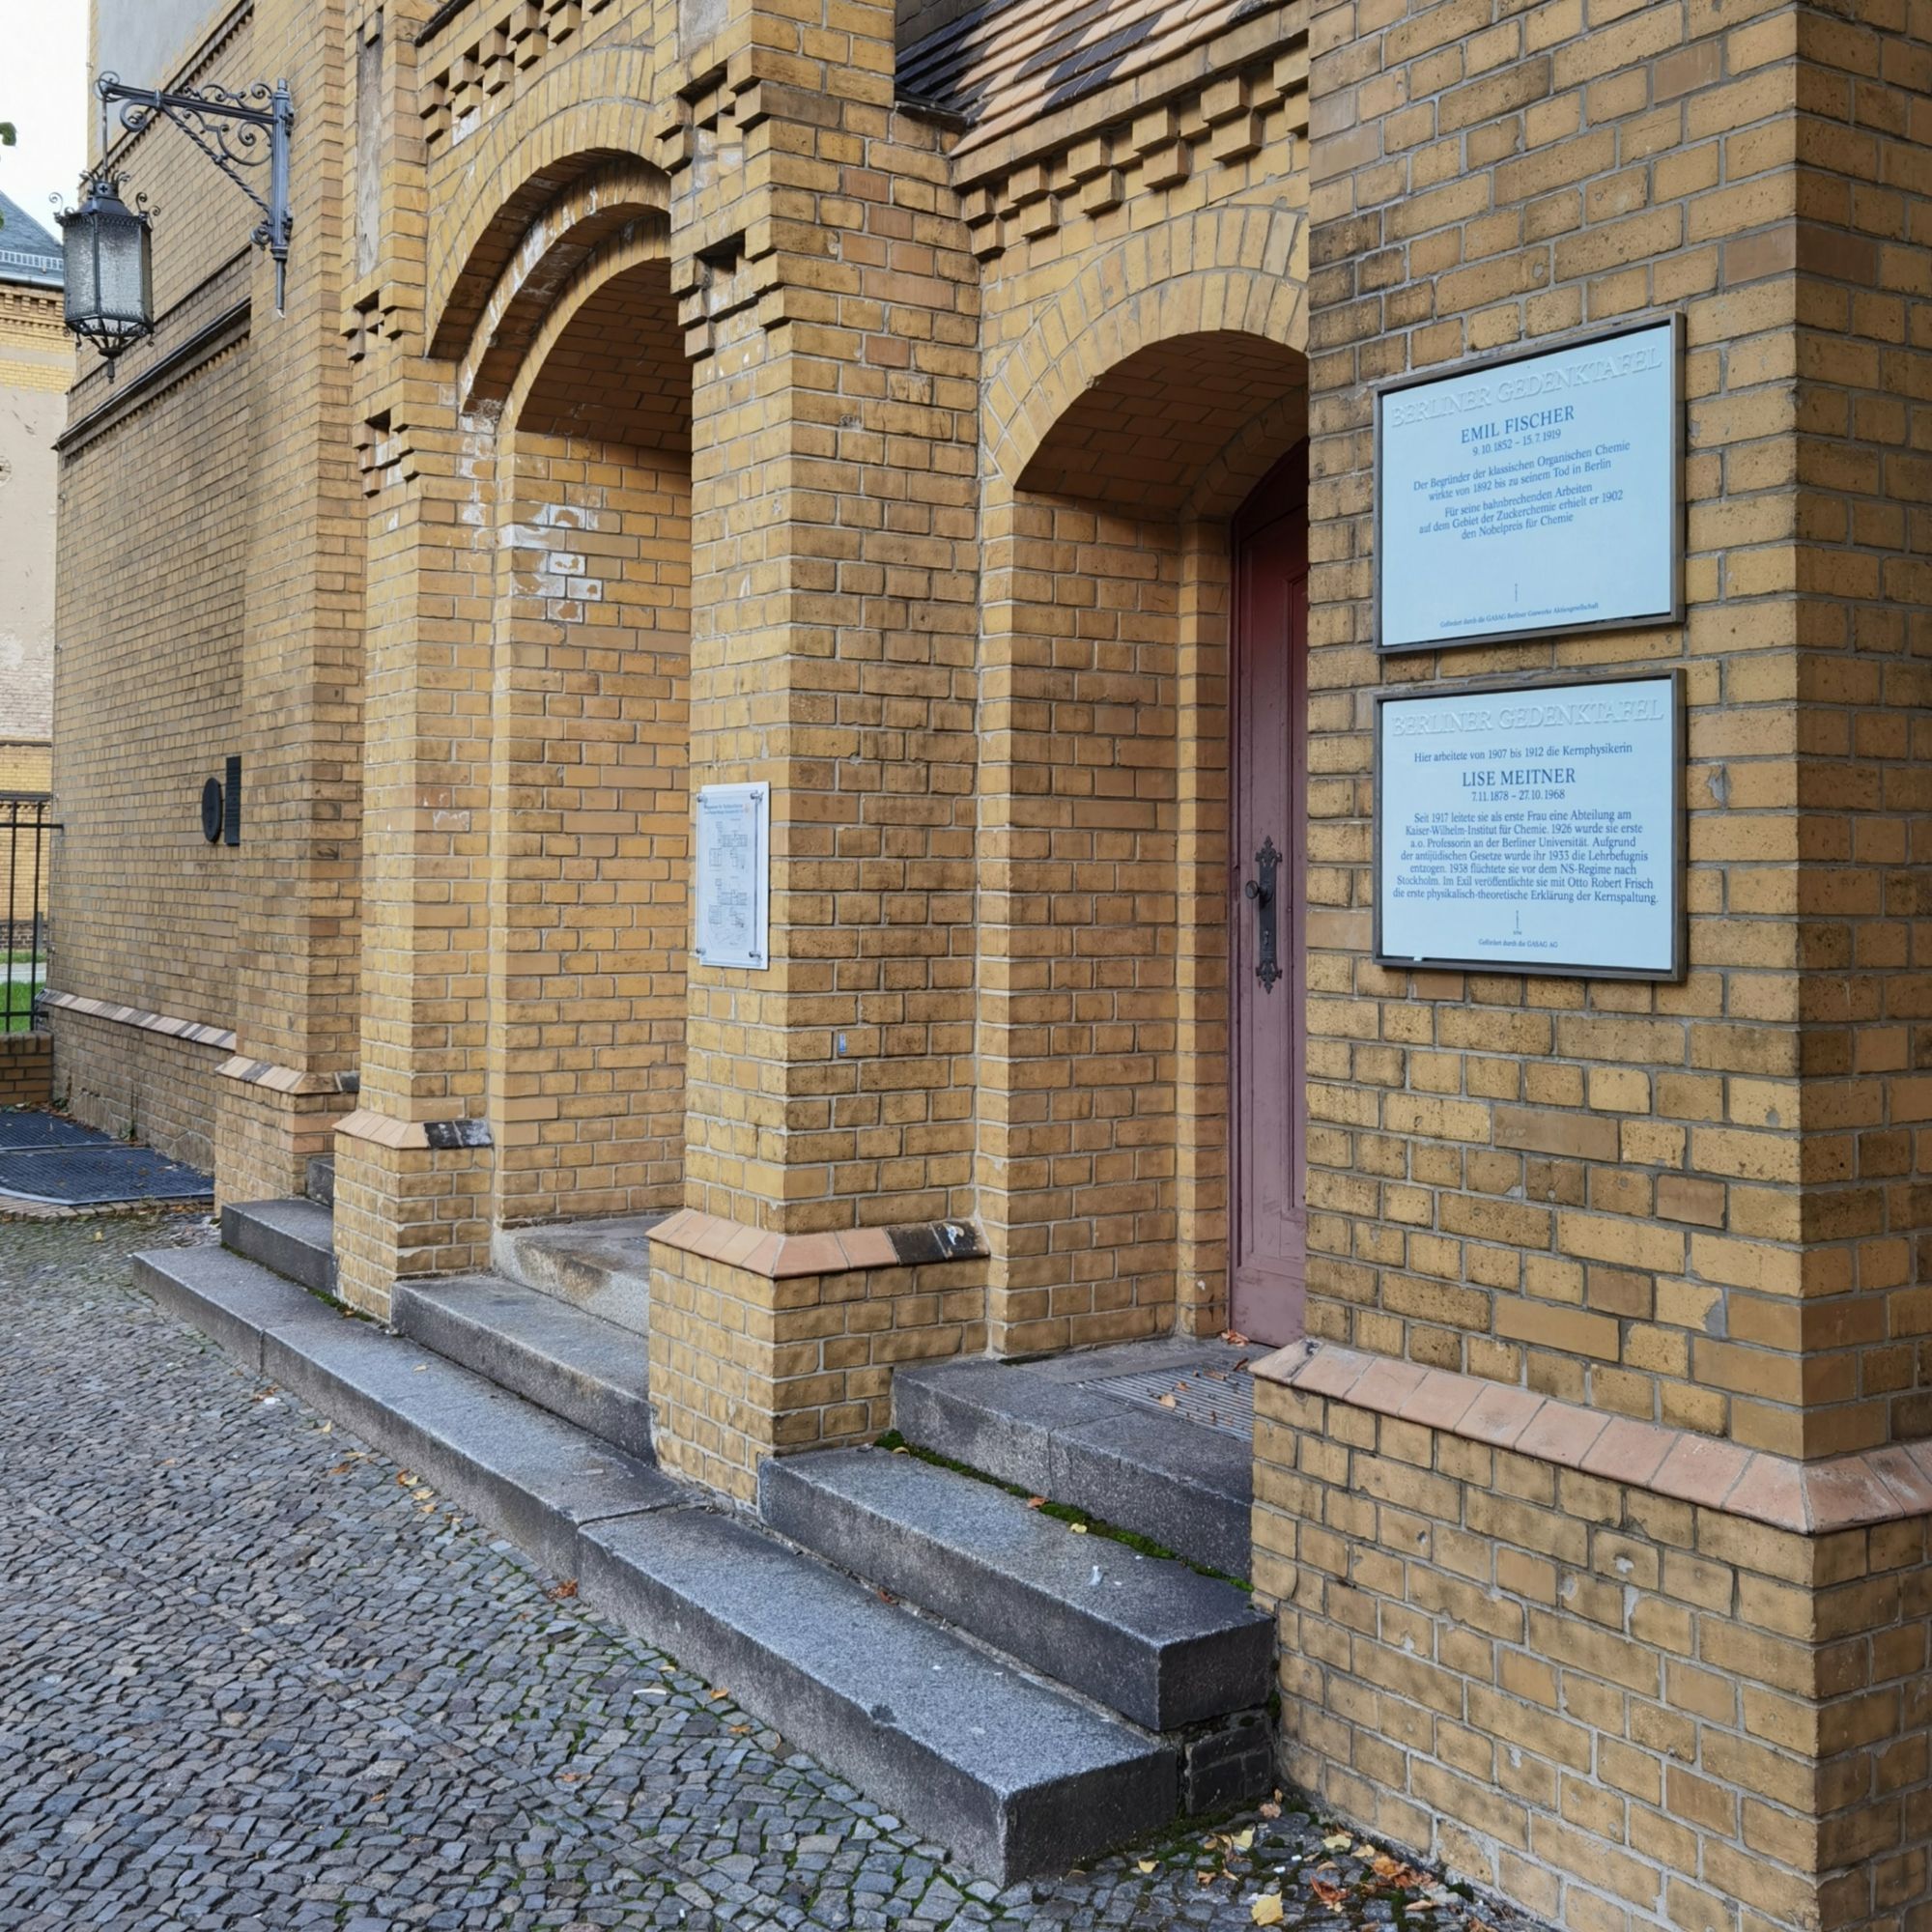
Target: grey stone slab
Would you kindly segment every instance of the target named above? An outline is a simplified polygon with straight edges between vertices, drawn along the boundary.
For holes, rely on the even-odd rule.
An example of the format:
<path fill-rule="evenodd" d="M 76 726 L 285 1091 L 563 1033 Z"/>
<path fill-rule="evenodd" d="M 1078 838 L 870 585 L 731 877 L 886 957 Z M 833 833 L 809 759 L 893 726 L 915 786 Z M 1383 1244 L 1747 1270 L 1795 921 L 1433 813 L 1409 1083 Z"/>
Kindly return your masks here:
<path fill-rule="evenodd" d="M 649 1232 L 669 1210 L 637 1215 L 499 1230 L 493 1238 L 492 1260 L 497 1270 L 518 1283 L 564 1300 L 607 1321 L 641 1335 L 649 1333 Z"/>
<path fill-rule="evenodd" d="M 659 1509 L 688 1501 L 688 1493 L 654 1468 L 409 1341 L 339 1312 L 291 1282 L 228 1251 L 200 1247 L 138 1256 L 137 1279 L 161 1304 L 232 1349 L 243 1361 L 318 1407 L 506 1534 L 551 1571 L 575 1574 L 580 1525 L 628 1513 Z"/>
<path fill-rule="evenodd" d="M 1270 1351 L 1263 1345 L 1238 1347 L 1216 1340 L 1169 1337 L 1033 1360 L 1021 1365 L 1026 1373 L 1054 1380 L 1087 1384 L 1121 1376 L 1165 1370 L 1183 1372 L 1212 1370 L 1224 1373 L 1242 1363 L 1252 1361 Z"/>
<path fill-rule="evenodd" d="M 325 1207 L 333 1207 L 335 1179 L 335 1164 L 332 1156 L 319 1155 L 310 1157 L 306 1164 L 304 1191 L 308 1199 Z"/>
<path fill-rule="evenodd" d="M 728 1688 L 734 1698 L 971 1865 L 1002 1882 L 1065 1867 L 1172 1820 L 1179 1791 L 1175 1750 L 1000 1663 L 949 1632 L 883 1603 L 876 1593 L 720 1515 L 682 1510 L 603 1524 L 583 1532 L 582 1592 L 693 1669 Z"/>
<path fill-rule="evenodd" d="M 361 1323 L 328 1337 L 268 1331 L 262 1369 L 506 1534 L 547 1568 L 562 1576 L 576 1574 L 579 1528 L 587 1522 L 681 1504 L 689 1495 L 656 1469 L 409 1341 Z"/>
<path fill-rule="evenodd" d="M 1270 1690 L 1274 1627 L 1239 1591 L 1178 1564 L 1146 1557 L 1102 1537 L 1081 1536 L 997 1489 L 902 1455 L 852 1449 L 767 1461 L 760 1472 L 761 1512 L 773 1528 L 838 1565 L 952 1621 L 1026 1664 L 1154 1730 L 1167 1730 L 1264 1705 Z"/>
<path fill-rule="evenodd" d="M 333 1294 L 336 1280 L 331 1209 L 305 1198 L 225 1205 L 221 1211 L 222 1243 L 231 1250 L 316 1293 Z"/>
<path fill-rule="evenodd" d="M 907 1439 L 999 1479 L 1081 1508 L 1228 1575 L 1246 1577 L 1250 1568 L 1251 1450 L 1241 1439 L 1037 1372 L 1037 1366 L 979 1361 L 899 1372 L 894 1382 L 894 1421 Z"/>
<path fill-rule="evenodd" d="M 1119 1403 L 1078 1388 L 1028 1376 L 1025 1370 L 999 1363 L 978 1361 L 898 1371 L 893 1384 L 894 1422 L 908 1440 L 1012 1484 L 1042 1492 L 1052 1476 L 1052 1443 L 1056 1433 L 1085 1423 L 1104 1422 L 1121 1410 Z"/>
<path fill-rule="evenodd" d="M 396 1328 L 442 1355 L 641 1460 L 653 1461 L 646 1340 L 635 1332 L 602 1320 L 570 1303 L 497 1275 L 398 1284 L 391 1304 Z"/>
<path fill-rule="evenodd" d="M 130 1262 L 133 1284 L 175 1318 L 213 1339 L 251 1370 L 260 1371 L 265 1326 L 287 1310 L 288 1284 L 239 1256 L 214 1248 L 188 1248 L 134 1254 Z"/>
<path fill-rule="evenodd" d="M 1046 1493 L 1146 1536 L 1190 1559 L 1236 1577 L 1248 1576 L 1251 1560 L 1252 1449 L 1236 1436 L 1107 1400 L 1110 1415 L 1055 1433 Z"/>

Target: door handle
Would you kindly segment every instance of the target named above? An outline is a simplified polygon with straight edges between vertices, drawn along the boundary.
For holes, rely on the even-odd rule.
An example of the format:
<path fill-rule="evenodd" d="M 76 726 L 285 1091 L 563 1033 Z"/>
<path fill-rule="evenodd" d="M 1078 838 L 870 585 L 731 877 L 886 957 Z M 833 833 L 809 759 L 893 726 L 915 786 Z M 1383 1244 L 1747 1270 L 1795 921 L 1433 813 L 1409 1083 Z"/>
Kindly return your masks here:
<path fill-rule="evenodd" d="M 1256 976 L 1267 993 L 1282 976 L 1277 960 L 1278 938 L 1276 902 L 1277 898 L 1276 874 L 1282 858 L 1269 836 L 1255 855 L 1259 877 L 1245 883 L 1243 895 L 1255 905 L 1258 964 Z"/>

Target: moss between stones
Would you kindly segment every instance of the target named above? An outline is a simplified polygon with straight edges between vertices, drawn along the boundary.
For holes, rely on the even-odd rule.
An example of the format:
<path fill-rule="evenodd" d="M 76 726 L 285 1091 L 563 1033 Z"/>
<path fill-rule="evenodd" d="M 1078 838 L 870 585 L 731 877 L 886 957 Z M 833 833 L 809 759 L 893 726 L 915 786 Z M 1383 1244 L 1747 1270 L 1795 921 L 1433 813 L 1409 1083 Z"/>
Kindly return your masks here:
<path fill-rule="evenodd" d="M 1252 1582 L 1193 1561 L 1141 1534 L 1113 1524 L 1079 1507 L 1047 1499 L 1038 1504 L 1039 1513 L 1083 1531 L 1122 1545 L 1148 1558 L 1180 1563 L 1206 1577 L 1226 1583 L 1246 1594 L 1252 1594 Z M 892 1429 L 875 1439 L 874 1448 L 904 1454 L 1000 1490 L 1031 1503 L 1034 1499 L 1027 1490 L 1002 1481 L 965 1463 L 909 1442 L 900 1432 Z"/>

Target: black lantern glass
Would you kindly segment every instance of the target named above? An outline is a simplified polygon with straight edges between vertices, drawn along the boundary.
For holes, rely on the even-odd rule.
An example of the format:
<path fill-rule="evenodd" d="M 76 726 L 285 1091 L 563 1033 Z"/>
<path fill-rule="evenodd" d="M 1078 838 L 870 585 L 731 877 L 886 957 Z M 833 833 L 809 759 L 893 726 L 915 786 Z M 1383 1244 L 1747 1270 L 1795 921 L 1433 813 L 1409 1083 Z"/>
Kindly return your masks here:
<path fill-rule="evenodd" d="M 151 233 L 148 213 L 129 210 L 120 197 L 118 177 L 98 176 L 89 183 L 87 198 L 78 209 L 61 213 L 65 269 L 65 316 L 67 327 L 110 360 L 153 332 Z"/>

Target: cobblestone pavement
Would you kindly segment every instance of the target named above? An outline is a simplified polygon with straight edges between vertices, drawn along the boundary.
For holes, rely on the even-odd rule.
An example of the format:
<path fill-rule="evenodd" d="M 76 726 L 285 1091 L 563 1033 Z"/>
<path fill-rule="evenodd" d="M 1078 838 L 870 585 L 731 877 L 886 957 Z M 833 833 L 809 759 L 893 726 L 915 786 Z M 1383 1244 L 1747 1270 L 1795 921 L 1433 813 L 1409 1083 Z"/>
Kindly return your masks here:
<path fill-rule="evenodd" d="M 998 1890 L 969 1876 L 667 1658 L 579 1606 L 469 1518 L 163 1315 L 128 1287 L 127 1255 L 144 1246 L 212 1238 L 205 1221 L 146 1217 L 0 1224 L 0 1926 L 17 1932 L 103 1927 L 214 1932 L 389 1928 L 927 1927 L 979 1922 L 1073 1928 L 1409 1923 L 1460 1928 L 1485 1922 L 1459 1896 L 1293 1809 L 1190 1833 L 1050 1884 Z"/>

